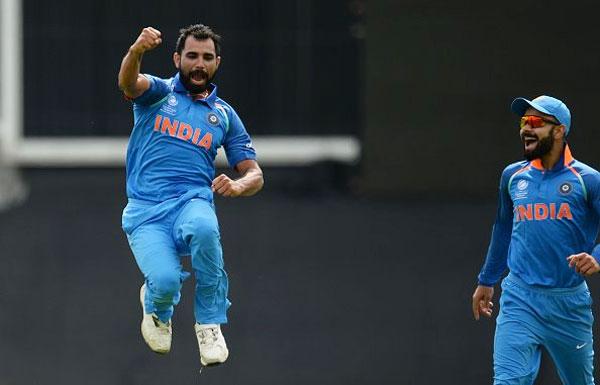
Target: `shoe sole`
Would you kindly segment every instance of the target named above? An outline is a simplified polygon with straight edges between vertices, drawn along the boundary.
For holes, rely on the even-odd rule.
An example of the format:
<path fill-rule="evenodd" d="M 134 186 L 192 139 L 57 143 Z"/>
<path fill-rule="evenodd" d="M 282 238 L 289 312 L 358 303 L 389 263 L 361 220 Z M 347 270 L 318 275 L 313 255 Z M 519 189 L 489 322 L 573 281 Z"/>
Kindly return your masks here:
<path fill-rule="evenodd" d="M 218 362 L 207 364 L 201 359 L 201 366 L 206 368 L 207 367 L 215 367 L 220 366 L 225 364 L 225 361 L 221 362 Z"/>
<path fill-rule="evenodd" d="M 200 366 L 199 373 L 201 374 L 205 368 L 209 368 L 209 371 L 213 370 L 212 369 L 223 365 L 224 367 L 225 362 L 221 363 L 217 363 L 206 365 L 202 364 L 202 361 Z"/>
<path fill-rule="evenodd" d="M 224 360 L 222 361 L 221 361 L 210 363 L 207 364 L 202 356 L 200 358 L 201 365 L 205 367 L 209 367 L 218 366 L 224 364 L 227 360 L 229 356 L 229 352 L 227 352 L 227 355 L 226 355 Z"/>
<path fill-rule="evenodd" d="M 140 302 L 142 309 L 142 318 L 144 318 L 146 314 L 145 311 L 144 298 L 145 290 L 144 292 L 145 283 L 140 289 Z M 169 350 L 156 350 L 152 348 L 145 338 L 143 338 L 145 343 L 149 347 L 151 351 L 157 354 L 162 356 L 167 354 L 171 351 Z M 140 331 L 143 337 L 143 327 L 141 323 L 140 327 Z"/>

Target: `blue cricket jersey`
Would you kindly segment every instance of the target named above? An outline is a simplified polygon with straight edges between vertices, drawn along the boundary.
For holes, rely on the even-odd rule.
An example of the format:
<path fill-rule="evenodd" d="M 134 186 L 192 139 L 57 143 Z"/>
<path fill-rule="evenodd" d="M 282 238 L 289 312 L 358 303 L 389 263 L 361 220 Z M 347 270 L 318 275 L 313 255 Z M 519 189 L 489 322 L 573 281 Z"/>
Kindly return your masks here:
<path fill-rule="evenodd" d="M 585 279 L 572 268 L 569 268 L 567 259 L 569 255 L 585 252 L 590 253 L 599 261 L 600 248 L 593 249 L 598 234 L 600 217 L 600 173 L 585 164 L 573 159 L 569 148 L 566 144 L 562 157 L 551 170 L 544 170 L 540 159 L 514 163 L 505 168 L 501 176 L 500 185 L 498 210 L 486 259 L 478 278 L 481 285 L 492 286 L 499 280 L 506 269 L 529 285 L 557 288 L 575 287 Z"/>
<path fill-rule="evenodd" d="M 163 79 L 146 74 L 151 87 L 141 95 L 133 100 L 134 126 L 128 145 L 126 166 L 127 170 L 127 198 L 156 202 L 161 202 L 187 194 L 212 201 L 212 192 L 210 187 L 215 174 L 214 161 L 219 147 L 223 146 L 230 166 L 235 167 L 241 160 L 256 159 L 256 154 L 244 125 L 232 107 L 217 96 L 217 87 L 211 83 L 212 91 L 207 98 L 194 101 L 189 95 L 187 90 L 180 81 L 178 74 L 171 79 Z"/>

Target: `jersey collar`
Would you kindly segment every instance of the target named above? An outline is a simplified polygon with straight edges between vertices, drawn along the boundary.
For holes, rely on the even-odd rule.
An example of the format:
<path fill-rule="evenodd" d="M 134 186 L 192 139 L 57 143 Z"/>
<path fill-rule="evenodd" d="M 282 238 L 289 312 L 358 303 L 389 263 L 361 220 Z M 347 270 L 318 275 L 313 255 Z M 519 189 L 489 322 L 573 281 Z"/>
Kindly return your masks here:
<path fill-rule="evenodd" d="M 565 144 L 565 147 L 560 159 L 550 171 L 555 171 L 565 167 L 569 166 L 574 160 L 569 147 L 568 144 Z M 544 170 L 542 162 L 540 158 L 538 158 L 531 161 L 531 166 L 536 169 L 540 170 Z"/>
<path fill-rule="evenodd" d="M 210 87 L 212 88 L 211 92 L 208 97 L 204 99 L 198 100 L 198 102 L 203 102 L 208 104 L 212 108 L 216 107 L 214 106 L 217 96 L 217 87 L 215 83 L 210 83 Z M 190 95 L 188 91 L 185 87 L 180 80 L 179 73 L 174 76 L 174 82 L 173 91 L 179 93 L 185 93 L 186 95 Z"/>

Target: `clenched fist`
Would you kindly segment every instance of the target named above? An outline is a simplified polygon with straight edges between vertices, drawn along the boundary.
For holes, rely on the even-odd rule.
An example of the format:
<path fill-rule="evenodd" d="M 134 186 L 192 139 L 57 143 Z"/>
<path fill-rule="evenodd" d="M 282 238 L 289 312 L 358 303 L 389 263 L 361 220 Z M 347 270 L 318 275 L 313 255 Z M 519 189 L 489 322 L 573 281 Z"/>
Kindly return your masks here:
<path fill-rule="evenodd" d="M 137 39 L 134 43 L 130 48 L 130 50 L 138 54 L 142 54 L 146 51 L 153 49 L 162 43 L 161 32 L 155 28 L 149 27 L 145 27 L 142 31 Z"/>
<path fill-rule="evenodd" d="M 226 197 L 237 197 L 241 195 L 244 191 L 244 186 L 240 181 L 233 180 L 226 175 L 222 174 L 213 180 L 211 188 L 213 192 Z"/>

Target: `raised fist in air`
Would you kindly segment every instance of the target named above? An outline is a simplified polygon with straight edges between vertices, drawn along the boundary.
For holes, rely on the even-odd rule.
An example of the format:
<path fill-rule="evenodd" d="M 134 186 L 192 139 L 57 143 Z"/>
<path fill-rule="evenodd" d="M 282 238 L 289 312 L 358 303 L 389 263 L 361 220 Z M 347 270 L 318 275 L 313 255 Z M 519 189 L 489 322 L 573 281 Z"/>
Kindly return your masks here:
<path fill-rule="evenodd" d="M 147 27 L 142 30 L 139 36 L 130 49 L 135 52 L 140 54 L 153 49 L 162 43 L 161 32 L 153 27 Z"/>

